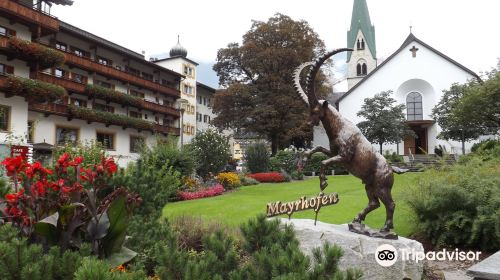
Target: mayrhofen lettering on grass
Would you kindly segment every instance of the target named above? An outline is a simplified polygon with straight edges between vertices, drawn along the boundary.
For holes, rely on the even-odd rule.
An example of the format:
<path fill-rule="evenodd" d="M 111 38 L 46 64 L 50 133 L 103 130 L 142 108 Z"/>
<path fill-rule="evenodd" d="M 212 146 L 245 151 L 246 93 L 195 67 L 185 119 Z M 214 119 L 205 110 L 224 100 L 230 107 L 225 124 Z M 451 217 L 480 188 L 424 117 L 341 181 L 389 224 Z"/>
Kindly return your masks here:
<path fill-rule="evenodd" d="M 304 196 L 299 199 L 295 201 L 289 202 L 283 202 L 279 201 L 273 202 L 267 204 L 267 217 L 271 217 L 286 214 L 290 216 L 295 212 L 304 210 L 313 209 L 317 213 L 322 206 L 326 206 L 336 204 L 339 200 L 337 193 L 332 193 L 326 196 L 322 192 L 317 197 L 307 198 Z"/>

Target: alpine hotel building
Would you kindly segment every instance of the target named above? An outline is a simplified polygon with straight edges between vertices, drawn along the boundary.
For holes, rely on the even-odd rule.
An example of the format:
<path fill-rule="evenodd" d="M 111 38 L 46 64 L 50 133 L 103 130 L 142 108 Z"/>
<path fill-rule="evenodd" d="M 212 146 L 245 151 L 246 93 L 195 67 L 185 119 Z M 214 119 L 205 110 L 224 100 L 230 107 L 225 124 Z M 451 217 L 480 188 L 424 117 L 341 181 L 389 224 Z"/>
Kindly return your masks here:
<path fill-rule="evenodd" d="M 54 146 L 61 145 L 66 142 L 79 142 L 97 141 L 103 143 L 110 155 L 115 156 L 119 165 L 123 166 L 138 156 L 137 149 L 139 142 L 152 143 L 157 137 L 180 136 L 180 112 L 176 101 L 181 97 L 180 86 L 186 76 L 146 60 L 144 56 L 59 20 L 35 8 L 32 0 L 0 0 L 0 154 L 2 158 L 11 153 L 11 145 L 28 146 L 32 147 L 35 157 L 50 153 Z"/>

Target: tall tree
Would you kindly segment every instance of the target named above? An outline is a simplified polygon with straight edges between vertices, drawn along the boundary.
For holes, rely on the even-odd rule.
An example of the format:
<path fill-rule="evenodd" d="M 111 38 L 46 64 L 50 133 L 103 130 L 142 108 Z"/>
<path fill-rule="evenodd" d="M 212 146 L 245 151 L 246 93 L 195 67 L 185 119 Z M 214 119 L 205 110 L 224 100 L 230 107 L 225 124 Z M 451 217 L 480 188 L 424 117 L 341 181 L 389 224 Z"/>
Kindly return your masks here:
<path fill-rule="evenodd" d="M 457 105 L 453 110 L 453 115 L 459 118 L 460 122 L 473 123 L 478 130 L 482 129 L 485 134 L 498 134 L 500 131 L 500 72 L 497 70 L 491 72 L 486 75 L 487 79 L 483 82 L 474 81 L 469 83 L 464 92 Z"/>
<path fill-rule="evenodd" d="M 393 91 L 385 91 L 375 95 L 373 98 L 365 98 L 364 103 L 357 115 L 366 119 L 357 125 L 369 141 L 373 143 L 378 143 L 380 148 L 380 152 L 382 155 L 382 146 L 386 143 L 393 143 L 397 144 L 407 136 L 415 136 L 415 134 L 405 123 L 406 119 L 404 113 L 405 106 L 403 104 L 395 105 L 396 100 L 391 97 Z"/>
<path fill-rule="evenodd" d="M 286 15 L 276 14 L 266 22 L 254 21 L 251 28 L 243 37 L 242 44 L 232 43 L 218 51 L 217 62 L 213 68 L 219 77 L 219 82 L 225 89 L 220 91 L 215 95 L 214 110 L 218 115 L 213 121 L 217 127 L 239 129 L 257 133 L 271 141 L 273 155 L 280 148 L 286 147 L 292 142 L 298 146 L 312 139 L 312 130 L 306 124 L 308 114 L 306 106 L 296 94 L 293 85 L 293 72 L 296 67 L 304 62 L 310 61 L 324 52 L 324 44 L 306 21 L 295 21 Z M 324 95 L 331 90 L 326 84 L 326 75 L 322 73 L 317 83 L 318 91 Z"/>
<path fill-rule="evenodd" d="M 449 140 L 453 140 L 462 142 L 462 153 L 465 154 L 465 143 L 466 141 L 475 139 L 484 132 L 484 129 L 478 125 L 477 121 L 473 118 L 465 118 L 458 114 L 457 108 L 459 107 L 461 99 L 462 99 L 465 93 L 470 87 L 474 87 L 474 83 L 473 82 L 466 84 L 454 84 L 447 90 L 443 90 L 443 95 L 439 103 L 432 109 L 432 116 L 443 130 L 439 133 L 438 138 Z"/>

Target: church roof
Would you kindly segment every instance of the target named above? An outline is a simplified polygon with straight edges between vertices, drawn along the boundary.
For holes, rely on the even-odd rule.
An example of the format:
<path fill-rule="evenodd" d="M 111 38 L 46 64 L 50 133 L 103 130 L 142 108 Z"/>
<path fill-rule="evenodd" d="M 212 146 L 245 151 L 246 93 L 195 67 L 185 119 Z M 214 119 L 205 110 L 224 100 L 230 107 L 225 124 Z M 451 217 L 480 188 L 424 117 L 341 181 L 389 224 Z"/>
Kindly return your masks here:
<path fill-rule="evenodd" d="M 366 0 L 354 0 L 352 13 L 350 30 L 347 33 L 347 47 L 351 48 L 355 46 L 358 30 L 361 30 L 372 55 L 373 58 L 376 58 L 375 30 L 375 29 L 371 22 L 369 12 Z M 347 62 L 349 62 L 351 56 L 351 52 L 347 52 Z"/>
<path fill-rule="evenodd" d="M 475 72 L 471 70 L 454 60 L 437 50 L 432 47 L 419 39 L 411 33 L 410 33 L 401 46 L 401 47 L 392 54 L 378 66 L 360 81 L 350 89 L 341 97 L 336 101 L 339 102 L 347 96 L 367 80 L 373 75 L 381 68 L 387 64 L 393 58 L 413 42 L 416 42 L 435 53 L 456 66 L 460 68 L 474 77 L 479 80 L 481 79 Z"/>

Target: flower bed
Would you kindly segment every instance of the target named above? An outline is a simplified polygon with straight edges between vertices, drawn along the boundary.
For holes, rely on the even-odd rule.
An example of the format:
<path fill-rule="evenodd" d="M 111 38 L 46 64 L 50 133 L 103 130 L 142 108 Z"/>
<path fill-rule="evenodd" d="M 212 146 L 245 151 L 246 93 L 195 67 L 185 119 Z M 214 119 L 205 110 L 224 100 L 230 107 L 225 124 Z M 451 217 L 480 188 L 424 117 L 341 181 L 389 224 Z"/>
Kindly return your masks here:
<path fill-rule="evenodd" d="M 111 125 L 116 125 L 124 127 L 130 127 L 143 130 L 153 130 L 153 124 L 147 121 L 140 119 L 129 117 L 124 115 L 120 115 L 107 112 L 96 111 L 91 109 L 74 106 L 68 106 L 68 111 L 72 116 L 89 121 L 105 123 Z"/>
<path fill-rule="evenodd" d="M 240 178 L 239 178 L 238 174 L 237 174 L 233 172 L 222 172 L 217 175 L 216 179 L 218 183 L 222 184 L 226 189 L 233 189 L 237 188 L 241 186 Z"/>
<path fill-rule="evenodd" d="M 17 95 L 22 96 L 33 101 L 39 102 L 52 101 L 58 100 L 63 98 L 66 93 L 65 89 L 59 86 L 44 82 L 36 80 L 14 76 L 9 76 L 7 79 L 7 92 Z"/>
<path fill-rule="evenodd" d="M 140 107 L 142 103 L 141 104 L 142 99 L 138 97 L 123 93 L 110 89 L 95 85 L 86 85 L 86 91 L 89 96 L 121 104 L 133 106 Z"/>
<path fill-rule="evenodd" d="M 223 186 L 219 184 L 216 185 L 212 187 L 204 188 L 194 192 L 182 192 L 184 191 L 179 192 L 179 196 L 180 200 L 190 200 L 202 198 L 215 196 L 220 195 L 225 191 Z"/>
<path fill-rule="evenodd" d="M 266 173 L 256 173 L 247 175 L 247 177 L 253 178 L 254 179 L 260 182 L 269 182 L 273 183 L 284 182 L 285 180 L 285 178 L 281 173 L 277 172 L 270 172 Z"/>
<path fill-rule="evenodd" d="M 44 69 L 51 67 L 58 66 L 63 64 L 65 60 L 64 54 L 59 51 L 49 48 L 39 44 L 24 40 L 13 37 L 9 39 L 9 48 L 14 52 L 20 56 L 26 57 L 30 59 L 38 62 L 40 67 Z"/>

